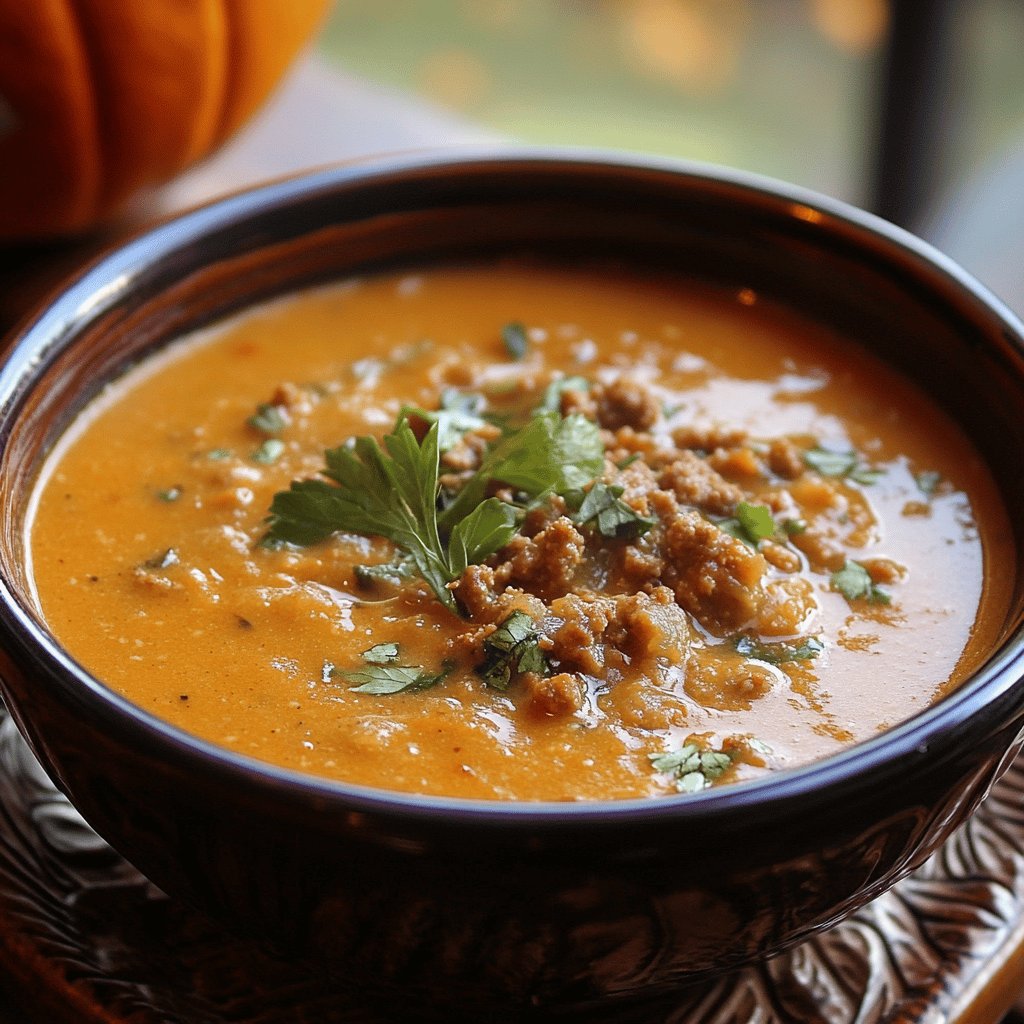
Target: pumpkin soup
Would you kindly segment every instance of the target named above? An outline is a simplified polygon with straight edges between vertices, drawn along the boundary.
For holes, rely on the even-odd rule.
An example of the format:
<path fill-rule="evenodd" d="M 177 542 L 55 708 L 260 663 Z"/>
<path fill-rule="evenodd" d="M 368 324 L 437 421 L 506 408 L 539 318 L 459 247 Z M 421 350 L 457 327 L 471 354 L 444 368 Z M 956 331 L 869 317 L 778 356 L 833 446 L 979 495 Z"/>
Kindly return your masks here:
<path fill-rule="evenodd" d="M 869 354 L 748 290 L 732 293 L 607 270 L 565 270 L 519 264 L 370 277 L 281 299 L 171 347 L 109 386 L 61 440 L 40 477 L 29 527 L 32 570 L 40 606 L 54 633 L 92 673 L 152 713 L 219 745 L 294 769 L 371 786 L 472 798 L 579 800 L 687 793 L 817 759 L 909 717 L 958 683 L 988 639 L 984 606 L 995 601 L 984 563 L 1005 556 L 1005 515 L 984 465 L 953 424 L 920 392 Z"/>

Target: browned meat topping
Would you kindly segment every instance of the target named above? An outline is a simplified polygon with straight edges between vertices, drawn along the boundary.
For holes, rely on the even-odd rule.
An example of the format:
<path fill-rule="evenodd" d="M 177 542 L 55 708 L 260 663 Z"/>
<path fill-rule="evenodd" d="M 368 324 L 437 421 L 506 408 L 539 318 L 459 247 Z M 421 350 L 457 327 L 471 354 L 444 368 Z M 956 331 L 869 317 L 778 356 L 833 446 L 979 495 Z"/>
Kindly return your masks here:
<path fill-rule="evenodd" d="M 631 427 L 638 430 L 649 430 L 658 421 L 661 411 L 660 402 L 646 386 L 625 378 L 619 378 L 614 383 L 594 388 L 597 411 L 597 422 L 606 429 L 616 430 L 622 427 Z"/>
<path fill-rule="evenodd" d="M 739 486 L 730 483 L 704 460 L 689 451 L 681 451 L 677 460 L 663 470 L 659 477 L 659 486 L 673 493 L 680 502 L 717 515 L 728 515 L 744 497 L 744 492 Z"/>

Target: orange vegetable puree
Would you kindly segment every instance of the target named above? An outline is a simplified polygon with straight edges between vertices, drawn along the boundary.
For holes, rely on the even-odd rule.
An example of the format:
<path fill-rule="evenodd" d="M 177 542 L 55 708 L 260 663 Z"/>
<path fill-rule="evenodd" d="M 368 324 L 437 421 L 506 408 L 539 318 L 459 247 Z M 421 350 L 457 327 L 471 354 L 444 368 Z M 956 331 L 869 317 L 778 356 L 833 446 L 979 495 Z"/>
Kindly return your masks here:
<path fill-rule="evenodd" d="M 625 272 L 509 264 L 369 277 L 282 298 L 173 345 L 110 385 L 60 441 L 40 477 L 29 529 L 33 577 L 42 611 L 56 636 L 92 674 L 161 719 L 233 751 L 300 771 L 376 787 L 471 798 L 564 801 L 687 793 L 818 759 L 912 716 L 962 679 L 990 637 L 999 596 L 986 583 L 985 561 L 1006 557 L 1005 514 L 982 460 L 946 416 L 897 373 L 833 333 L 746 290 L 734 293 Z M 393 431 L 403 407 L 420 455 L 439 406 L 469 410 L 443 441 L 436 509 L 448 508 L 507 437 L 529 425 L 541 405 L 551 429 L 571 429 L 597 460 L 576 484 L 531 490 L 503 466 L 467 508 L 489 497 L 511 524 L 498 547 L 453 568 L 436 591 L 414 567 L 381 579 L 359 568 L 391 561 L 401 547 L 367 529 L 329 529 L 325 540 L 264 543 L 273 495 L 321 473 L 325 449 Z M 612 518 L 589 516 L 601 497 Z M 543 455 L 532 441 L 523 459 Z"/>

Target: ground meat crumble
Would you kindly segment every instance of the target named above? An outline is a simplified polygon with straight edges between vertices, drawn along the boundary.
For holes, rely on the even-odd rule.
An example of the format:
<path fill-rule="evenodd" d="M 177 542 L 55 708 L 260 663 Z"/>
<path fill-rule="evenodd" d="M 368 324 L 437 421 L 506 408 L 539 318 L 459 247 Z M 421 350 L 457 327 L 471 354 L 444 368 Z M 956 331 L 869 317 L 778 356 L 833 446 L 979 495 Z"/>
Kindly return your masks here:
<path fill-rule="evenodd" d="M 682 679 L 685 691 L 706 705 L 709 695 L 745 706 L 772 685 L 778 670 L 738 656 L 723 681 L 721 646 L 742 637 L 798 643 L 813 625 L 816 607 L 813 586 L 799 574 L 809 565 L 831 569 L 843 565 L 841 552 L 851 533 L 865 534 L 874 526 L 869 506 L 842 484 L 811 471 L 802 457 L 806 446 L 784 437 L 759 445 L 743 431 L 717 425 L 656 430 L 664 414 L 652 388 L 628 377 L 587 389 L 572 387 L 561 392 L 560 413 L 584 415 L 601 427 L 607 457 L 600 483 L 621 489 L 621 501 L 653 525 L 636 537 L 611 539 L 575 522 L 566 501 L 557 496 L 528 512 L 519 533 L 486 564 L 470 566 L 451 589 L 474 628 L 450 642 L 452 653 L 480 663 L 487 639 L 514 610 L 526 611 L 536 623 L 550 674 L 525 673 L 522 682 L 529 706 L 537 714 L 555 717 L 582 713 L 587 686 L 601 688 L 638 673 L 659 685 L 667 673 Z M 800 532 L 789 537 L 784 530 L 753 542 L 736 533 L 734 517 L 743 502 L 761 504 L 779 522 L 799 523 Z M 480 438 L 474 436 L 445 457 L 445 466 L 463 472 L 479 458 Z M 896 570 L 872 565 L 872 578 L 892 580 Z"/>

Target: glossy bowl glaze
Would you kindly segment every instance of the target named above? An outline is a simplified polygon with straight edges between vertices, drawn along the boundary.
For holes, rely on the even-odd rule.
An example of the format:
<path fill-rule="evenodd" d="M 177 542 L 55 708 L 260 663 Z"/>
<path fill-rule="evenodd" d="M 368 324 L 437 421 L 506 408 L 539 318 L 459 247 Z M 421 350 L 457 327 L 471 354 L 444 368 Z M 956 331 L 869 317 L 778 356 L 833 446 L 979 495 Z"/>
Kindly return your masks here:
<path fill-rule="evenodd" d="M 829 759 L 754 782 L 676 799 L 576 804 L 500 804 L 404 795 L 320 780 L 244 758 L 184 734 L 133 706 L 80 668 L 50 635 L 32 600 L 23 539 L 27 500 L 42 459 L 69 422 L 105 382 L 173 338 L 254 303 L 304 285 L 388 267 L 533 254 L 550 259 L 613 258 L 758 291 L 832 324 L 917 380 L 964 428 L 990 465 L 1009 509 L 1024 509 L 1024 348 L 1021 324 L 947 259 L 895 227 L 822 197 L 736 173 L 671 162 L 531 150 L 412 156 L 328 170 L 237 196 L 159 226 L 103 258 L 50 303 L 24 331 L 0 376 L 0 670 L 5 698 L 38 757 L 99 833 L 164 889 L 299 951 L 323 956 L 340 975 L 419 998 L 457 1001 L 465 1010 L 497 999 L 514 1016 L 527 1006 L 569 1007 L 640 996 L 776 952 L 851 912 L 918 865 L 974 809 L 1021 744 L 1024 721 L 1024 569 L 1021 562 L 990 567 L 1012 579 L 1013 595 L 996 650 L 956 693 L 894 729 Z M 1015 515 L 1017 551 L 1024 551 L 1024 517 Z"/>

